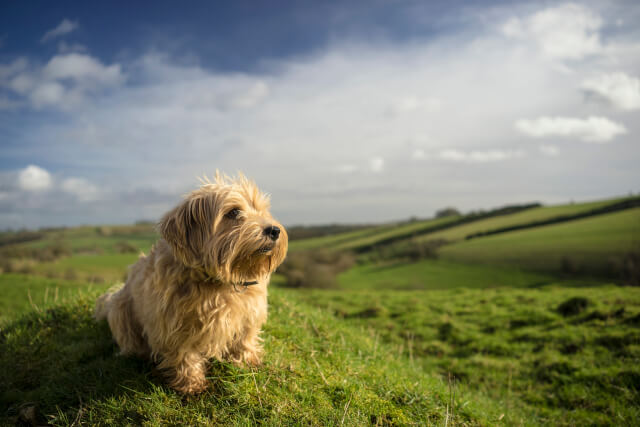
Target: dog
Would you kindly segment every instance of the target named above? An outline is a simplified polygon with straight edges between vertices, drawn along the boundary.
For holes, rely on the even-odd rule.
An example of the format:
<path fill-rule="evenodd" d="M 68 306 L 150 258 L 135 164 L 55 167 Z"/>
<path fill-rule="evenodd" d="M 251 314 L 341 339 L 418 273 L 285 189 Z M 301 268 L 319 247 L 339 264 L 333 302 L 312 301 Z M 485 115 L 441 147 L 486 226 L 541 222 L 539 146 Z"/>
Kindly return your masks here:
<path fill-rule="evenodd" d="M 267 288 L 271 275 L 284 260 L 287 252 L 288 238 L 285 228 L 271 216 L 269 197 L 260 191 L 255 183 L 241 174 L 231 177 L 217 173 L 213 182 L 204 177 L 201 187 L 188 194 L 180 204 L 164 215 L 157 227 L 161 236 L 146 257 L 143 253 L 137 262 L 131 266 L 125 284 L 118 290 L 104 294 L 96 302 L 95 318 L 107 320 L 113 336 L 123 355 L 134 355 L 149 358 L 156 363 L 171 387 L 184 394 L 196 394 L 208 388 L 205 376 L 209 359 L 229 361 L 237 365 L 258 366 L 261 362 L 262 348 L 260 334 L 267 317 Z"/>

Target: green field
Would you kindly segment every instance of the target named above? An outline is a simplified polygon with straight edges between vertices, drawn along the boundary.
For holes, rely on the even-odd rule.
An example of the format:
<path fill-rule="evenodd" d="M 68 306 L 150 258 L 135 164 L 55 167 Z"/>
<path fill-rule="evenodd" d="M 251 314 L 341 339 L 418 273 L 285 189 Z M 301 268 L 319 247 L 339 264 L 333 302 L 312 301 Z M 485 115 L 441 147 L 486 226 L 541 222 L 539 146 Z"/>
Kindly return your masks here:
<path fill-rule="evenodd" d="M 398 225 L 386 225 L 378 227 L 374 227 L 347 233 L 343 233 L 335 235 L 297 241 L 292 241 L 290 246 L 292 250 L 301 250 L 323 248 L 327 248 L 333 250 L 351 250 L 374 245 L 384 240 L 400 236 L 414 234 L 419 234 L 433 227 L 438 227 L 455 221 L 460 217 L 454 216 L 442 218 L 405 223 Z"/>
<path fill-rule="evenodd" d="M 107 425 L 546 425 L 638 425 L 640 409 L 640 287 L 615 286 L 622 283 L 637 284 L 640 268 L 640 207 L 464 240 L 466 235 L 592 211 L 620 200 L 537 208 L 481 219 L 465 216 L 385 225 L 291 242 L 291 253 L 298 262 L 319 263 L 313 272 L 331 271 L 324 263 L 350 260 L 338 274 L 334 290 L 284 289 L 288 283 L 286 268 L 272 278 L 269 318 L 264 334 L 266 355 L 263 367 L 243 370 L 217 361 L 210 368 L 211 389 L 198 396 L 186 398 L 165 387 L 150 362 L 118 356 L 105 322 L 96 323 L 91 316 L 94 299 L 109 286 L 123 280 L 128 266 L 157 239 L 152 226 L 84 227 L 41 232 L 37 240 L 1 245 L 5 271 L 0 277 L 0 424 Z M 434 239 L 445 239 L 430 252 L 402 252 Z"/>
<path fill-rule="evenodd" d="M 360 289 L 393 290 L 412 289 L 421 290 L 462 288 L 535 287 L 550 284 L 561 284 L 565 286 L 582 286 L 592 284 L 602 284 L 602 282 L 591 280 L 589 282 L 563 279 L 552 275 L 527 271 L 511 266 L 504 267 L 478 264 L 466 264 L 442 260 L 425 260 L 413 263 L 373 264 L 369 263 L 355 267 L 339 275 L 338 279 L 341 289 Z"/>
<path fill-rule="evenodd" d="M 86 289 L 105 289 L 105 285 L 96 285 L 92 286 L 82 282 L 75 282 L 58 279 L 50 279 L 42 277 L 17 274 L 0 274 L 0 325 L 9 322 L 24 313 L 32 311 L 41 311 L 60 304 L 76 297 Z"/>
<path fill-rule="evenodd" d="M 164 386 L 148 363 L 135 359 L 118 357 L 105 323 L 97 324 L 90 316 L 96 292 L 84 293 L 42 312 L 33 312 L 2 327 L 0 346 L 1 410 L 5 422 L 17 420 L 24 409 L 37 404 L 36 418 L 60 426 L 76 421 L 89 424 L 276 424 L 339 424 L 496 425 L 533 425 L 634 424 L 639 415 L 640 365 L 634 362 L 640 357 L 640 290 L 611 287 L 573 289 L 546 287 L 538 289 L 462 289 L 438 291 L 290 291 L 273 288 L 270 299 L 270 319 L 265 330 L 266 357 L 264 366 L 253 371 L 215 362 L 210 369 L 211 390 L 187 400 Z"/>
<path fill-rule="evenodd" d="M 611 287 L 572 289 L 546 286 L 538 289 L 458 289 L 447 291 L 310 291 L 301 293 L 300 298 L 379 338 L 381 344 L 390 345 L 407 358 L 410 365 L 419 366 L 426 372 L 455 377 L 468 390 L 490 399 L 499 405 L 505 414 L 503 421 L 506 425 L 634 425 L 640 418 L 640 323 L 640 289 Z"/>
<path fill-rule="evenodd" d="M 444 259 L 460 262 L 484 263 L 516 266 L 535 271 L 557 271 L 561 269 L 563 260 L 570 260 L 578 271 L 603 275 L 618 260 L 623 260 L 624 256 L 634 250 L 640 250 L 640 207 L 624 211 L 596 216 L 573 221 L 488 236 L 444 246 L 439 252 Z"/>
<path fill-rule="evenodd" d="M 37 264 L 34 268 L 35 273 L 47 276 L 70 277 L 83 280 L 103 282 L 115 282 L 124 280 L 126 273 L 126 268 L 137 260 L 140 255 L 127 253 L 125 254 L 104 254 L 74 255 L 50 262 L 45 262 Z"/>
<path fill-rule="evenodd" d="M 394 225 L 388 224 L 389 225 L 374 226 L 353 231 L 330 235 L 299 240 L 294 240 L 289 242 L 289 250 L 301 250 L 322 248 L 331 247 L 343 243 L 377 234 L 394 228 Z"/>
<path fill-rule="evenodd" d="M 63 242 L 67 245 L 75 252 L 84 252 L 93 253 L 97 252 L 106 253 L 116 253 L 118 244 L 125 242 L 142 251 L 148 251 L 152 244 L 157 240 L 158 236 L 152 225 L 141 225 L 137 226 L 108 226 L 90 227 L 86 226 L 73 228 L 62 229 L 58 229 L 46 232 L 44 238 L 26 243 L 25 246 L 38 247 L 45 247 L 56 243 Z"/>
<path fill-rule="evenodd" d="M 604 207 L 626 199 L 611 199 L 611 200 L 544 207 L 539 207 L 508 215 L 503 215 L 479 220 L 434 233 L 427 234 L 421 237 L 422 240 L 444 239 L 448 241 L 455 241 L 460 240 L 471 234 L 512 226 L 527 224 L 538 221 L 547 220 L 557 217 L 575 215 Z"/>
<path fill-rule="evenodd" d="M 166 425 L 237 425 L 270 424 L 354 425 L 371 424 L 423 425 L 450 423 L 462 424 L 491 423 L 497 421 L 503 413 L 501 406 L 478 393 L 458 385 L 454 390 L 440 375 L 426 372 L 408 361 L 406 354 L 380 342 L 376 335 L 362 330 L 327 312 L 302 302 L 295 292 L 278 290 L 271 295 L 270 320 L 265 331 L 266 360 L 263 367 L 256 370 L 239 369 L 227 364 L 214 363 L 210 370 L 211 389 L 201 395 L 186 399 L 164 386 L 149 364 L 136 359 L 118 357 L 106 323 L 97 324 L 90 316 L 96 293 L 92 293 L 44 313 L 34 313 L 3 328 L 0 349 L 0 377 L 3 385 L 0 400 L 4 422 L 19 419 L 21 408 L 37 405 L 36 419 L 56 425 L 68 425 L 72 423 L 111 425 L 138 424 Z"/>

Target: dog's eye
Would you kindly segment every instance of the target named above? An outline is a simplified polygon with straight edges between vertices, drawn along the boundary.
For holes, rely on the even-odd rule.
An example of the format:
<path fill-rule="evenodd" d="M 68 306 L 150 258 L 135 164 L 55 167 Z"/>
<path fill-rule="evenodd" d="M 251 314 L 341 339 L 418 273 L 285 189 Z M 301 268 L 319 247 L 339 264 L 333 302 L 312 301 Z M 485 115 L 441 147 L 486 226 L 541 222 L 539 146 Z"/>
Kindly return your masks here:
<path fill-rule="evenodd" d="M 240 213 L 240 209 L 236 208 L 234 208 L 225 214 L 225 217 L 228 219 L 236 219 Z"/>

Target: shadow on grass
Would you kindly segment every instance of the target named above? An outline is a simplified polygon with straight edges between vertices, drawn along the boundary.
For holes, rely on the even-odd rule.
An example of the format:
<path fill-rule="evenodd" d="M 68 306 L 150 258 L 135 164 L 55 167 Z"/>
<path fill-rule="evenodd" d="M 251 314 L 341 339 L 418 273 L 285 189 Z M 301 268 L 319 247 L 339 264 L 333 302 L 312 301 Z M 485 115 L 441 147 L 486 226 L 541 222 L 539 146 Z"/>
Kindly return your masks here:
<path fill-rule="evenodd" d="M 0 329 L 0 423 L 35 424 L 45 423 L 56 417 L 72 421 L 79 415 L 80 409 L 90 401 L 104 401 L 124 395 L 147 393 L 162 385 L 162 380 L 151 362 L 136 358 L 119 356 L 106 322 L 97 322 L 91 317 L 92 301 L 86 301 L 80 305 L 62 306 L 50 309 L 43 313 L 31 313 Z M 222 365 L 213 367 L 212 375 L 228 375 L 227 368 Z M 214 389 L 213 394 L 225 393 L 219 383 Z"/>

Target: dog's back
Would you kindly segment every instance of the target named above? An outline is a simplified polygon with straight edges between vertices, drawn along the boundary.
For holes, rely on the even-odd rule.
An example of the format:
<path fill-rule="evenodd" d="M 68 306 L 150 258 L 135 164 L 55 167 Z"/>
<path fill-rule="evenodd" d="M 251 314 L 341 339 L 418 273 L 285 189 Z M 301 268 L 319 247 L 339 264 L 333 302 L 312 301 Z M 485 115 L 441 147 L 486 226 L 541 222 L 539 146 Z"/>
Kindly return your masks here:
<path fill-rule="evenodd" d="M 135 264 L 130 267 L 127 282 L 123 285 L 121 284 L 111 289 L 97 299 L 94 315 L 97 320 L 107 319 L 114 338 L 120 349 L 121 354 L 134 354 L 145 357 L 149 355 L 149 348 L 142 334 L 142 328 L 138 320 L 135 316 L 135 312 L 131 291 L 137 276 L 136 271 L 145 268 L 147 259 L 145 255 L 141 254 L 139 259 Z"/>

